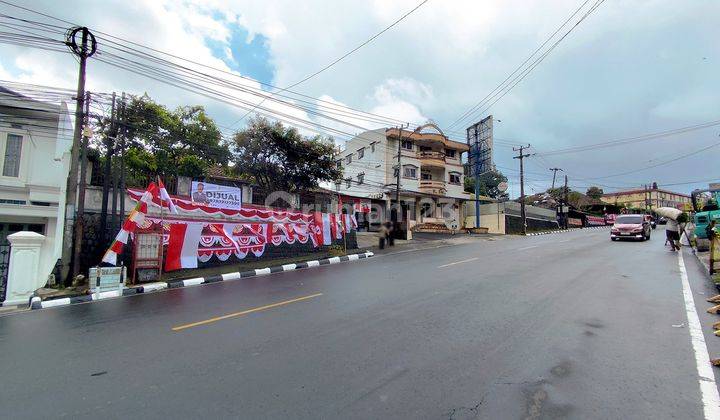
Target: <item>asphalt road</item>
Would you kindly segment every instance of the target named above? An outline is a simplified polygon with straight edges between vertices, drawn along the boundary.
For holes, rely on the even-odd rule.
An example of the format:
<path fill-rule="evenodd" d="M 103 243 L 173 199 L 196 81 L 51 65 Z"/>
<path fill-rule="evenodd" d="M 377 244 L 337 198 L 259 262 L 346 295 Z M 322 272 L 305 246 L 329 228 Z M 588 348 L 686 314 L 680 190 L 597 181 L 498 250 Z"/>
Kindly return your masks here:
<path fill-rule="evenodd" d="M 611 243 L 608 231 L 596 230 L 532 237 L 516 237 L 378 256 L 367 260 L 268 276 L 0 317 L 0 408 L 3 418 L 367 418 L 507 418 L 704 419 L 696 361 L 688 327 L 677 255 L 664 248 L 661 229 L 650 242 Z M 685 263 L 711 357 L 720 357 L 720 338 L 713 336 L 710 324 L 719 317 L 704 313 L 708 295 L 713 293 L 693 256 L 685 251 Z"/>

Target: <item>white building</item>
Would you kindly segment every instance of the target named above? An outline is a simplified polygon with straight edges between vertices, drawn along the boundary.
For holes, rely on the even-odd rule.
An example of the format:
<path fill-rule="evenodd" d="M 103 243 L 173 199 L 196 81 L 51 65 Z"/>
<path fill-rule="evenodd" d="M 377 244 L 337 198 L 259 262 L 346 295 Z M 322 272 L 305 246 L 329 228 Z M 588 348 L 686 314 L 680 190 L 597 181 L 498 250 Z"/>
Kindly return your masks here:
<path fill-rule="evenodd" d="M 374 214 L 373 224 L 393 217 L 388 211 L 397 191 L 396 169 L 398 164 L 398 144 L 400 148 L 400 200 L 402 204 L 402 221 L 404 229 L 419 230 L 440 230 L 442 225 L 450 226 L 453 222 L 462 226 L 462 202 L 472 197 L 464 191 L 464 176 L 461 155 L 469 150 L 468 144 L 451 140 L 434 124 L 425 124 L 412 131 L 393 128 L 384 128 L 363 132 L 347 142 L 344 149 L 336 155 L 337 164 L 343 168 L 343 181 L 338 190 L 348 196 L 382 200 L 386 205 L 384 214 Z"/>
<path fill-rule="evenodd" d="M 51 272 L 57 260 L 61 257 L 66 186 L 69 167 L 72 132 L 72 125 L 65 102 L 58 105 L 39 101 L 0 86 L 0 244 L 6 244 L 8 235 L 21 231 L 33 231 L 45 236 L 40 249 L 38 264 L 38 283 L 43 282 Z M 7 275 L 7 264 L 4 264 L 3 278 Z"/>

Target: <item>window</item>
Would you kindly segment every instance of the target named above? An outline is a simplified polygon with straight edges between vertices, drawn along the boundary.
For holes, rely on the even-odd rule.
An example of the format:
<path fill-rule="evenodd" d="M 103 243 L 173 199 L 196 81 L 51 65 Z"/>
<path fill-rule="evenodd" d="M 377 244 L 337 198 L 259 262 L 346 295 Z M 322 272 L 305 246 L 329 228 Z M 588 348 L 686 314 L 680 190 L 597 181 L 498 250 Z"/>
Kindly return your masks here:
<path fill-rule="evenodd" d="M 372 142 L 371 144 L 370 142 L 371 153 L 374 153 L 375 151 L 375 146 L 376 142 Z"/>
<path fill-rule="evenodd" d="M 3 176 L 14 177 L 18 177 L 19 173 L 20 159 L 22 143 L 22 136 L 8 133 L 7 138 L 4 161 L 3 168 Z"/>
<path fill-rule="evenodd" d="M 336 162 L 338 170 L 339 169 L 343 168 L 342 167 L 342 160 L 337 160 Z"/>
<path fill-rule="evenodd" d="M 351 178 L 347 178 L 346 181 L 346 187 L 347 189 L 351 188 L 351 182 L 352 182 Z"/>
<path fill-rule="evenodd" d="M 432 151 L 432 148 L 427 146 L 419 146 L 419 150 L 422 152 L 427 152 Z"/>
<path fill-rule="evenodd" d="M 407 140 L 403 140 L 401 144 L 401 148 L 407 150 L 413 150 L 413 144 L 412 142 Z"/>
<path fill-rule="evenodd" d="M 347 155 L 345 159 L 346 160 L 346 164 L 351 164 L 352 162 L 352 154 L 348 155 Z"/>
<path fill-rule="evenodd" d="M 453 158 L 457 157 L 456 156 L 456 150 L 452 149 L 445 149 L 445 153 L 446 157 Z"/>
<path fill-rule="evenodd" d="M 359 160 L 363 158 L 364 156 L 364 148 L 361 148 L 357 150 L 357 155 L 358 155 L 357 159 Z"/>
<path fill-rule="evenodd" d="M 449 172 L 449 182 L 452 184 L 460 184 L 461 182 L 461 177 L 460 173 L 455 172 L 451 172 L 450 174 Z"/>
<path fill-rule="evenodd" d="M 407 178 L 416 179 L 417 179 L 417 167 L 413 165 L 407 165 L 403 166 L 403 177 Z"/>
<path fill-rule="evenodd" d="M 360 185 L 364 183 L 364 173 L 361 173 L 357 175 L 358 181 L 357 180 L 358 185 Z"/>
<path fill-rule="evenodd" d="M 432 176 L 431 173 L 423 171 L 422 173 L 421 171 L 421 180 L 432 180 Z"/>

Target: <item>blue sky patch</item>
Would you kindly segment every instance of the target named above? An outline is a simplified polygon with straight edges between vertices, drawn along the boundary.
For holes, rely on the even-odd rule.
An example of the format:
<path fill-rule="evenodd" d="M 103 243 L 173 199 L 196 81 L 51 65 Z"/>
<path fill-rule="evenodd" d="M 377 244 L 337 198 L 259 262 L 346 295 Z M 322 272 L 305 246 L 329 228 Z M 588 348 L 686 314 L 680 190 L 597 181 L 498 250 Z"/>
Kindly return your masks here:
<path fill-rule="evenodd" d="M 272 83 L 275 72 L 274 68 L 270 62 L 270 56 L 268 43 L 268 39 L 260 34 L 256 34 L 249 43 L 248 41 L 248 31 L 243 27 L 236 23 L 232 23 L 228 25 L 231 32 L 230 45 L 214 40 L 206 39 L 206 44 L 215 56 L 221 59 L 232 69 L 238 71 L 242 74 L 260 81 L 264 83 Z M 226 46 L 231 50 L 232 58 L 226 53 Z"/>

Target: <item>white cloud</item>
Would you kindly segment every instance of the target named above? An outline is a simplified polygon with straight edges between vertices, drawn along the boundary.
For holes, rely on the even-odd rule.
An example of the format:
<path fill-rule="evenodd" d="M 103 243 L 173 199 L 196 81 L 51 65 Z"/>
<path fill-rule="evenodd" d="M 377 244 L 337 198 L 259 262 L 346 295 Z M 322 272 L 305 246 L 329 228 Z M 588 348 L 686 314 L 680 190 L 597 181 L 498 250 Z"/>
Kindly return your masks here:
<path fill-rule="evenodd" d="M 496 126 L 496 137 L 532 142 L 540 150 L 639 134 L 716 119 L 717 101 L 708 92 L 719 91 L 720 54 L 716 41 L 720 33 L 714 17 L 720 15 L 720 3 L 690 0 L 680 8 L 672 0 L 641 0 L 633 2 L 606 2 L 571 34 L 541 65 L 489 111 L 504 122 Z M 322 74 L 293 89 L 305 94 L 415 123 L 431 118 L 444 127 L 493 89 L 581 3 L 576 0 L 430 1 L 382 36 Z M 273 84 L 285 87 L 307 76 L 353 48 L 418 4 L 419 0 L 357 2 L 349 0 L 266 1 L 242 0 L 102 2 L 77 1 L 65 6 L 48 0 L 35 2 L 31 7 L 228 71 L 228 66 L 205 45 L 207 38 L 226 45 L 230 40 L 229 24 L 238 23 L 249 30 L 248 40 L 261 33 L 266 38 L 275 72 Z M 244 111 L 97 63 L 90 63 L 88 83 L 91 89 L 148 92 L 154 99 L 171 106 L 190 103 L 205 103 L 222 126 L 235 122 Z M 0 65 L 16 80 L 74 88 L 77 64 L 69 57 L 4 45 L 0 47 Z M 618 165 L 614 150 L 554 159 L 553 165 L 566 165 L 590 176 L 599 176 Z M 662 168 L 619 179 L 628 182 L 642 178 L 668 180 L 672 174 Z M 304 111 L 267 102 L 263 105 L 300 118 L 310 118 Z M 508 151 L 499 149 L 495 159 L 506 166 L 516 166 Z M 322 124 L 354 133 L 356 128 L 323 119 Z M 682 149 L 682 142 L 667 141 L 664 152 Z M 260 99 L 224 88 L 227 93 L 255 102 Z M 351 117 L 350 123 L 363 126 L 370 123 Z M 686 172 L 699 164 L 688 159 Z M 259 83 L 241 81 L 248 86 L 259 87 Z M 18 13 L 3 6 L 4 13 Z"/>

